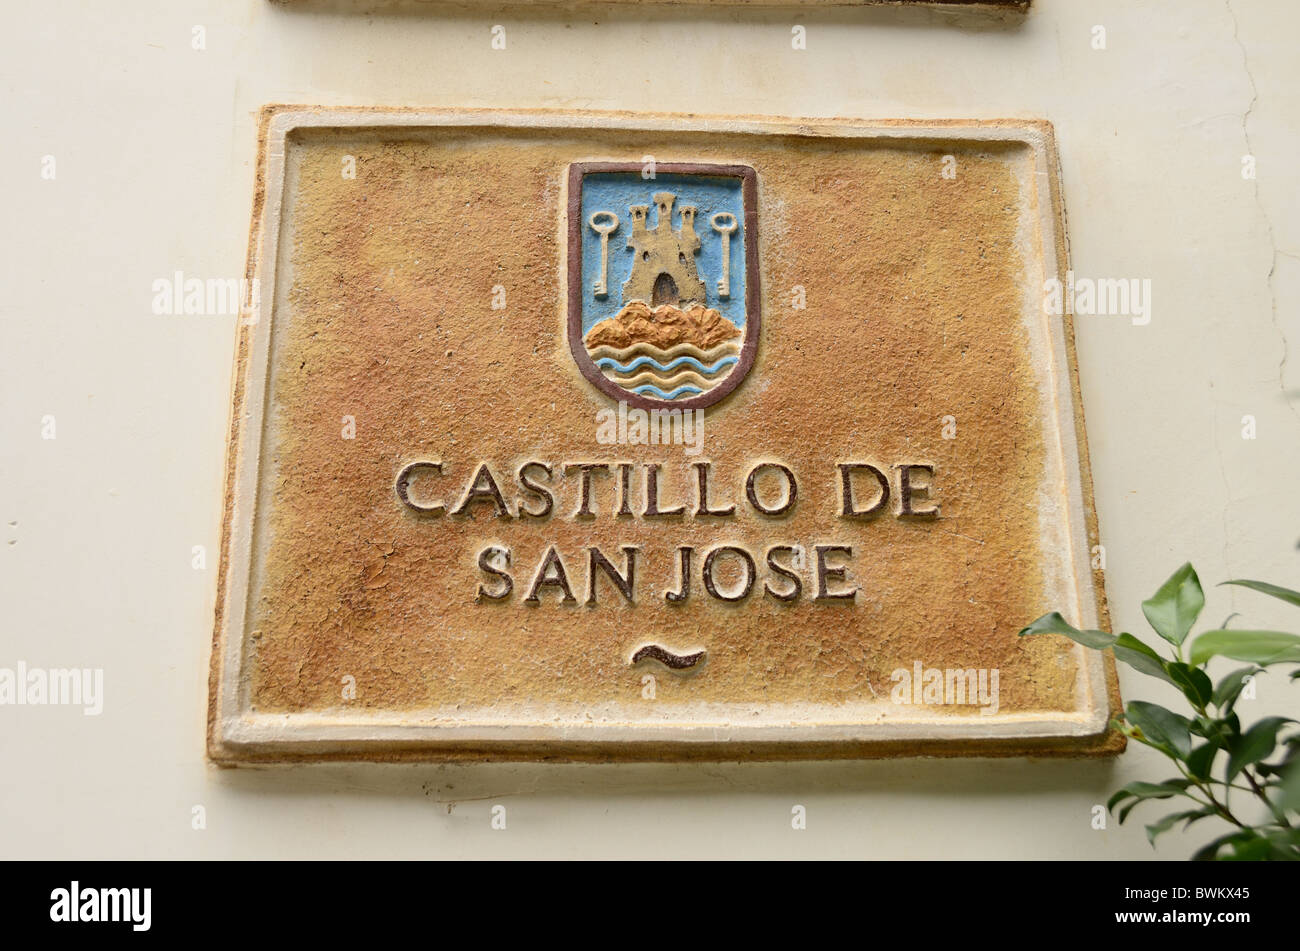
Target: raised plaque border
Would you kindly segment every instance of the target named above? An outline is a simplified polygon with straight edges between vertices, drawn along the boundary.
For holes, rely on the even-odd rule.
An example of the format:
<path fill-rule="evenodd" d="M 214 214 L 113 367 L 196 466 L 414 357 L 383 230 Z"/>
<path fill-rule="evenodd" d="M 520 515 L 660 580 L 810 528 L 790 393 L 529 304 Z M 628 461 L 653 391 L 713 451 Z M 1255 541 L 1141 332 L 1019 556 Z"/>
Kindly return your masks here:
<path fill-rule="evenodd" d="M 279 275 L 278 264 L 289 140 L 294 130 L 464 127 L 586 131 L 597 130 L 773 135 L 791 138 L 869 138 L 916 143 L 953 141 L 1027 145 L 1034 155 L 1034 209 L 1038 212 L 1044 278 L 1059 277 L 1069 269 L 1054 131 L 1045 120 L 850 120 L 493 110 L 434 110 L 272 105 L 263 108 L 247 274 L 266 289 L 257 318 L 242 320 L 237 343 L 225 485 L 224 519 L 209 685 L 207 752 L 220 765 L 339 761 L 687 761 L 840 759 L 900 756 L 1095 756 L 1121 753 L 1126 741 L 1109 723 L 1121 706 L 1113 657 L 1074 645 L 1082 680 L 1077 710 L 1054 716 L 1018 714 L 1000 716 L 996 722 L 902 716 L 879 722 L 843 723 L 827 717 L 821 722 L 743 725 L 600 723 L 579 730 L 568 724 L 447 724 L 413 711 L 273 714 L 254 711 L 242 670 L 260 463 Z M 1071 317 L 1043 317 L 1051 346 L 1051 397 L 1056 409 L 1070 543 L 1067 557 L 1077 598 L 1074 608 L 1081 628 L 1110 627 L 1103 582 L 1084 557 L 1098 541 Z M 557 245 L 567 248 L 567 223 L 559 221 Z M 560 201 L 562 217 L 568 208 L 567 194 Z M 567 311 L 567 288 L 558 304 Z"/>

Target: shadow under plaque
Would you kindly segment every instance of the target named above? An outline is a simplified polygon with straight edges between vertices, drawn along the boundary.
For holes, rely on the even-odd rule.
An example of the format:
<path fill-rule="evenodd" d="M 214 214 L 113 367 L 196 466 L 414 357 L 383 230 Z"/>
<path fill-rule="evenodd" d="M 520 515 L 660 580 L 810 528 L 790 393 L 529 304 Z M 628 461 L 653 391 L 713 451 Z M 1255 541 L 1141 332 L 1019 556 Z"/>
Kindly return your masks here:
<path fill-rule="evenodd" d="M 1056 608 L 1084 628 L 1108 624 L 1100 574 L 1089 567 L 1096 532 L 1069 317 L 1044 312 L 1044 286 L 1067 270 L 1054 140 L 1046 122 L 869 122 L 630 115 L 271 107 L 264 111 L 249 272 L 254 292 L 240 336 L 210 697 L 209 755 L 220 764 L 338 760 L 752 760 L 928 755 L 1100 755 L 1124 747 L 1107 722 L 1119 702 L 1112 660 L 1061 639 L 1016 637 L 1027 621 Z"/>
<path fill-rule="evenodd" d="M 662 7 L 674 9 L 693 8 L 701 9 L 734 7 L 845 8 L 895 7 L 902 8 L 932 8 L 955 12 L 1005 11 L 1022 14 L 1028 11 L 1032 0 L 270 0 L 276 5 L 292 11 L 374 14 L 394 13 L 413 14 L 444 12 L 449 9 L 462 9 L 467 11 L 539 8 L 573 9 L 578 8 Z"/>

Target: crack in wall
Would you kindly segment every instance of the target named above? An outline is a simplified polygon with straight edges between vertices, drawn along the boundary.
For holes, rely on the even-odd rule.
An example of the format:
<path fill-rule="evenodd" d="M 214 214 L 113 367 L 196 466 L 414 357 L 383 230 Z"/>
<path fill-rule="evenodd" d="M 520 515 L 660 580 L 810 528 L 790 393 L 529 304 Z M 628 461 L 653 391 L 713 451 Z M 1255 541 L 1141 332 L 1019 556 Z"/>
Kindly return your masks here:
<path fill-rule="evenodd" d="M 1300 421 L 1300 413 L 1288 395 L 1286 387 L 1286 370 L 1289 358 L 1289 340 L 1279 320 L 1275 279 L 1279 255 L 1293 256 L 1290 252 L 1277 248 L 1273 219 L 1262 202 L 1257 166 L 1250 178 L 1253 198 L 1263 222 L 1270 253 L 1266 282 L 1269 298 L 1271 323 L 1280 340 L 1282 353 L 1277 365 L 1277 381 L 1282 397 L 1290 412 Z M 1256 158 L 1249 126 L 1250 120 L 1259 102 L 1259 89 L 1252 71 L 1248 51 L 1240 36 L 1240 24 L 1232 0 L 1224 0 L 1225 7 L 1232 24 L 1232 39 L 1240 51 L 1242 64 L 1251 92 L 1250 99 L 1241 117 L 1241 129 L 1247 155 Z M 1230 545 L 1228 508 L 1232 501 L 1231 486 L 1218 435 L 1219 422 L 1216 418 L 1213 422 L 1213 442 L 1225 489 L 1225 500 L 1223 512 L 1223 563 L 1230 576 L 1235 576 L 1230 566 L 1229 551 Z M 1235 611 L 1235 592 L 1231 592 L 1230 601 Z"/>
<path fill-rule="evenodd" d="M 1270 250 L 1270 265 L 1267 277 L 1272 323 L 1282 343 L 1282 353 L 1278 366 L 1278 382 L 1283 398 L 1291 412 L 1300 420 L 1300 414 L 1287 393 L 1285 382 L 1286 369 L 1289 358 L 1289 343 L 1286 333 L 1279 322 L 1275 278 L 1279 254 L 1294 257 L 1293 253 L 1281 250 L 1277 247 L 1273 220 L 1261 200 L 1259 180 L 1257 174 L 1251 177 L 1253 197 L 1262 217 Z M 1259 101 L 1259 92 L 1250 64 L 1248 52 L 1239 35 L 1239 22 L 1231 0 L 1225 0 L 1225 6 L 1233 25 L 1233 40 L 1241 52 L 1242 64 L 1251 88 L 1251 98 L 1241 118 L 1242 133 L 1248 155 L 1254 157 L 1255 153 L 1249 130 L 1249 121 Z"/>

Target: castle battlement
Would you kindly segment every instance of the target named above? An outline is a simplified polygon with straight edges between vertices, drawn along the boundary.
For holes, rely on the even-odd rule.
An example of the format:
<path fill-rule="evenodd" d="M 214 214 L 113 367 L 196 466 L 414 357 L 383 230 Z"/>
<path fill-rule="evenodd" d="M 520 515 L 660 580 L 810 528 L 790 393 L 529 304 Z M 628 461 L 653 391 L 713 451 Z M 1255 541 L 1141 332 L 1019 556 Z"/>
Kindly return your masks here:
<path fill-rule="evenodd" d="M 634 300 L 640 300 L 654 307 L 666 303 L 682 306 L 693 302 L 706 303 L 705 287 L 698 274 L 694 257 L 702 245 L 694 227 L 697 210 L 695 206 L 681 206 L 680 211 L 680 228 L 673 229 L 673 209 L 676 195 L 666 191 L 653 194 L 657 217 L 654 228 L 648 228 L 649 205 L 634 205 L 629 208 L 632 226 L 626 245 L 635 255 L 631 274 L 622 287 L 622 301 L 624 305 Z"/>

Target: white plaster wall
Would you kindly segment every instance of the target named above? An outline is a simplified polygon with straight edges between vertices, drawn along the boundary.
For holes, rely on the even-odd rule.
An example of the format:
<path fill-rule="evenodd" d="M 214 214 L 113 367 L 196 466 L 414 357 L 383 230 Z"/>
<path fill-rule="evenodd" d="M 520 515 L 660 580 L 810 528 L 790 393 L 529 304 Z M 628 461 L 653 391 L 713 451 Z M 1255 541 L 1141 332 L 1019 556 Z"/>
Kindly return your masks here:
<path fill-rule="evenodd" d="M 1079 359 L 1115 625 L 1145 631 L 1138 605 L 1183 559 L 1192 558 L 1206 583 L 1243 575 L 1297 586 L 1300 440 L 1297 368 L 1286 361 L 1286 340 L 1300 341 L 1300 194 L 1297 190 L 1300 7 L 1288 0 L 1045 0 L 1016 28 L 918 10 L 523 10 L 392 16 L 294 12 L 259 0 L 150 0 L 113 4 L 7 2 L 1 49 L 4 211 L 0 242 L 0 665 L 104 667 L 107 705 L 98 719 L 61 707 L 0 707 L 0 857 L 484 857 L 501 856 L 1152 857 L 1139 824 L 1093 831 L 1089 811 L 1123 781 L 1165 778 L 1157 758 L 1135 749 L 1116 762 L 906 761 L 822 765 L 375 767 L 220 772 L 203 761 L 203 725 L 234 320 L 152 315 L 150 282 L 178 270 L 208 278 L 242 274 L 254 171 L 256 109 L 266 102 L 588 108 L 870 117 L 1048 117 L 1059 133 L 1074 266 L 1081 276 L 1151 278 L 1155 316 L 1145 328 L 1115 317 L 1079 320 Z M 1300 627 L 1283 606 L 1243 590 L 1210 588 L 1207 621 L 1241 610 L 1250 626 Z M 1297 690 L 1265 680 L 1250 711 L 1298 713 Z M 1126 695 L 1173 701 L 1172 692 L 1123 670 Z M 1192 845 L 1171 835 L 1158 855 L 1181 858 Z M 507 806 L 508 829 L 490 830 L 489 808 Z M 507 50 L 490 50 L 490 25 L 506 26 Z M 808 807 L 807 831 L 789 828 L 794 803 Z M 791 50 L 791 24 L 807 27 L 807 51 Z M 192 545 L 207 546 L 208 570 L 191 568 Z M 1258 179 L 1242 179 L 1242 154 L 1257 156 Z M 56 156 L 57 179 L 40 179 L 42 156 Z M 1244 414 L 1257 417 L 1258 438 L 1241 439 Z M 41 418 L 56 416 L 57 439 L 41 439 Z M 191 829 L 193 805 L 206 807 L 207 830 Z M 1106 26 L 1107 50 L 1092 49 L 1092 26 Z M 206 50 L 191 49 L 193 26 L 206 27 Z"/>

